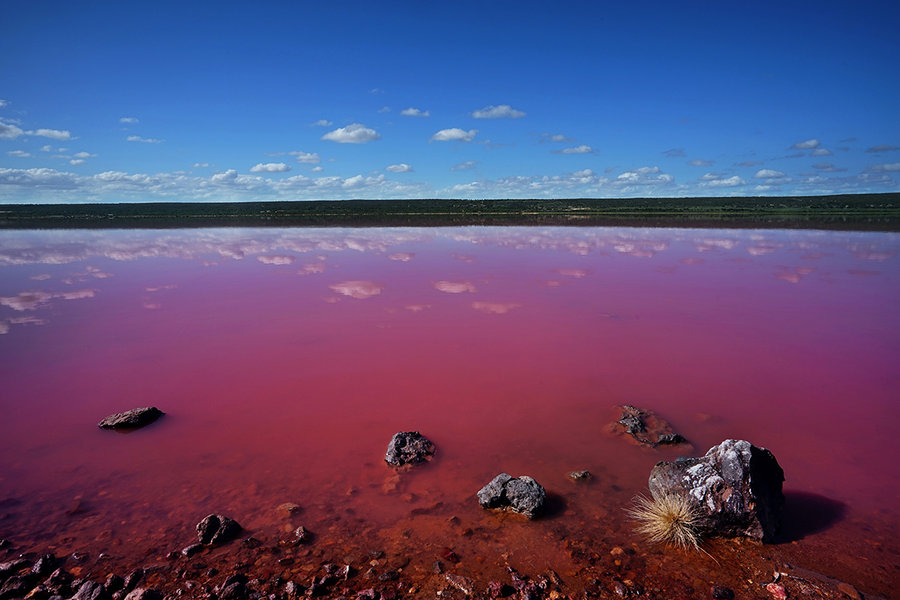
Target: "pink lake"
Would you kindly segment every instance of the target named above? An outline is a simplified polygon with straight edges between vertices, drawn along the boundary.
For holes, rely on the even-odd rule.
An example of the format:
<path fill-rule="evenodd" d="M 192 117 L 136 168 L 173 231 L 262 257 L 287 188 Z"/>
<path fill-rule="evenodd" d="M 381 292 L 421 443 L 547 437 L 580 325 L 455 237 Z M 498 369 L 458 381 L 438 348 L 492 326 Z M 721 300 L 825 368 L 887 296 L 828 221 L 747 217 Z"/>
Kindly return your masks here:
<path fill-rule="evenodd" d="M 529 227 L 461 227 L 457 228 L 238 229 L 83 231 L 2 231 L 0 244 L 0 536 L 33 551 L 108 553 L 113 560 L 162 555 L 192 542 L 194 523 L 212 511 L 231 515 L 258 539 L 271 540 L 302 521 L 326 548 L 360 547 L 420 553 L 426 569 L 445 546 L 490 575 L 499 555 L 566 571 L 563 539 L 583 538 L 607 547 L 638 542 L 621 508 L 645 488 L 653 464 L 683 454 L 698 455 L 727 438 L 746 439 L 773 452 L 786 473 L 787 520 L 779 552 L 791 560 L 881 594 L 898 581 L 900 518 L 900 317 L 900 234 L 825 231 Z M 474 493 L 500 471 L 534 476 L 551 494 L 555 513 L 534 523 L 503 522 L 478 507 Z M 670 421 L 692 446 L 661 450 L 640 449 L 607 432 L 619 403 L 649 408 Z M 396 477 L 382 459 L 393 432 L 418 429 L 437 444 L 437 457 L 427 466 Z M 158 423 L 127 435 L 97 429 L 97 421 L 109 414 L 152 404 L 167 413 Z M 595 474 L 589 485 L 575 485 L 565 474 L 581 468 Z M 290 523 L 274 508 L 287 501 L 303 507 Z"/>

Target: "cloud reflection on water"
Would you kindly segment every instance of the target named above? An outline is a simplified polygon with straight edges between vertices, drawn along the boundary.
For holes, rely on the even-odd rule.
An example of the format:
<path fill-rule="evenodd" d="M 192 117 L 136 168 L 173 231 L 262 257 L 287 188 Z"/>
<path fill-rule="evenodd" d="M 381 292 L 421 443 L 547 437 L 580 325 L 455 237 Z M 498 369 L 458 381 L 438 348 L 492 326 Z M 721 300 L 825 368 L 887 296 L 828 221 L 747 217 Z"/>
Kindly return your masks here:
<path fill-rule="evenodd" d="M 332 290 L 340 294 L 357 299 L 366 299 L 380 294 L 384 288 L 384 286 L 371 281 L 346 281 L 329 286 Z"/>

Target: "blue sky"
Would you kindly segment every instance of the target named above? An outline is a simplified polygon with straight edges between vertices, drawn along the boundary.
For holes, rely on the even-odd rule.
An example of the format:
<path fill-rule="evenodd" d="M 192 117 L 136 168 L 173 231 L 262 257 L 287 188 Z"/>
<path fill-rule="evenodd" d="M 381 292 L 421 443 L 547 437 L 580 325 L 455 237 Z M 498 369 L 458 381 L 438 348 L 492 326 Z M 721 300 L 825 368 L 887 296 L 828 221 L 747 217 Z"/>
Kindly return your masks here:
<path fill-rule="evenodd" d="M 3 34 L 0 38 L 0 202 L 243 200 L 439 197 L 511 198 L 825 194 L 900 191 L 900 5 L 894 2 L 390 2 L 70 2 L 15 0 L 3 4 Z"/>

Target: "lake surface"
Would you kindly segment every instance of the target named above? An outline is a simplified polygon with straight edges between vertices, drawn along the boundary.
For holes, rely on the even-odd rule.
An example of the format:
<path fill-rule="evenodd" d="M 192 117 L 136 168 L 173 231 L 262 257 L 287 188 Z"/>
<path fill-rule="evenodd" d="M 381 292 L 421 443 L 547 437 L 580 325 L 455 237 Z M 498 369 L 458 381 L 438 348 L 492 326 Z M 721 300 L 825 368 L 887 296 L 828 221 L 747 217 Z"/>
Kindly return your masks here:
<path fill-rule="evenodd" d="M 112 561 L 162 555 L 192 543 L 194 524 L 211 511 L 231 515 L 258 539 L 273 541 L 301 523 L 314 532 L 320 547 L 349 552 L 374 548 L 420 555 L 425 569 L 448 547 L 474 569 L 491 575 L 504 558 L 572 570 L 571 544 L 582 539 L 604 548 L 640 543 L 622 509 L 645 488 L 653 464 L 682 455 L 698 455 L 727 438 L 746 439 L 773 452 L 785 471 L 789 518 L 780 555 L 878 592 L 896 582 L 900 523 L 900 408 L 900 235 L 892 233 L 690 229 L 458 227 L 392 229 L 236 229 L 0 232 L 0 535 L 26 548 L 110 554 Z M 534 476 L 551 495 L 551 515 L 532 524 L 480 510 L 474 493 L 500 471 Z M 640 448 L 608 432 L 620 403 L 657 411 L 692 444 L 658 451 Z M 398 476 L 382 461 L 388 440 L 400 430 L 419 430 L 437 444 L 435 461 Z M 108 414 L 153 404 L 167 413 L 159 422 L 129 435 L 99 430 L 96 423 Z M 588 468 L 595 476 L 587 485 L 572 483 L 565 473 Z M 287 517 L 277 506 L 297 502 L 302 510 Z"/>

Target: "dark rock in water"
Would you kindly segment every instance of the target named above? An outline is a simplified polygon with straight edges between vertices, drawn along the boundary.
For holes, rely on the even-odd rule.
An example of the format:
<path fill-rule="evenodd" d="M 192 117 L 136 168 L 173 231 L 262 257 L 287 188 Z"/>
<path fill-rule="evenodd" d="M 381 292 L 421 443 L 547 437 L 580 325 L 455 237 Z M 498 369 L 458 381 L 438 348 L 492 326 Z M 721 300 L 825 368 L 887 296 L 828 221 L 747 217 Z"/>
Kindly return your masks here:
<path fill-rule="evenodd" d="M 36 578 L 32 573 L 18 575 L 7 579 L 0 588 L 0 599 L 4 600 L 16 598 L 24 598 L 35 586 L 36 582 Z"/>
<path fill-rule="evenodd" d="M 307 543 L 312 540 L 313 536 L 311 532 L 301 525 L 294 530 L 292 539 L 279 541 L 281 545 L 299 545 Z"/>
<path fill-rule="evenodd" d="M 397 432 L 390 441 L 384 460 L 389 464 L 395 466 L 418 464 L 431 460 L 435 451 L 435 445 L 417 431 L 411 432 Z"/>
<path fill-rule="evenodd" d="M 98 426 L 105 429 L 124 430 L 129 430 L 136 429 L 151 424 L 164 414 L 162 411 L 155 407 L 144 407 L 134 409 L 124 412 L 111 415 L 99 422 Z"/>
<path fill-rule="evenodd" d="M 726 440 L 708 451 L 705 456 L 698 458 L 680 458 L 673 462 L 660 462 L 652 469 L 649 480 L 649 489 L 656 499 L 670 494 L 687 498 L 700 515 L 699 528 L 704 534 L 728 537 L 744 536 L 765 542 L 772 542 L 780 526 L 784 497 L 782 489 L 785 474 L 770 451 L 742 440 Z"/>
<path fill-rule="evenodd" d="M 136 588 L 125 596 L 125 600 L 163 600 L 163 595 L 156 590 L 145 588 Z"/>
<path fill-rule="evenodd" d="M 476 493 L 480 504 L 483 508 L 494 509 L 504 509 L 524 515 L 531 519 L 535 518 L 542 510 L 546 497 L 545 489 L 530 476 L 522 476 L 515 478 L 506 473 L 501 473 Z"/>
<path fill-rule="evenodd" d="M 574 481 L 584 480 L 588 480 L 592 478 L 592 474 L 586 470 L 582 470 L 578 471 L 573 471 L 568 473 L 567 476 Z"/>
<path fill-rule="evenodd" d="M 196 527 L 200 543 L 205 544 L 217 544 L 224 543 L 233 539 L 241 532 L 242 528 L 237 522 L 226 516 L 218 514 L 210 514 L 198 523 Z"/>
<path fill-rule="evenodd" d="M 630 405 L 622 405 L 615 408 L 621 409 L 621 416 L 611 427 L 614 432 L 628 436 L 639 444 L 651 447 L 655 447 L 659 445 L 673 445 L 687 443 L 686 439 L 674 431 L 670 423 L 660 417 L 653 412 Z"/>
<path fill-rule="evenodd" d="M 71 600 L 110 600 L 111 596 L 107 592 L 101 584 L 91 581 L 85 581 L 79 588 L 78 590 Z"/>

